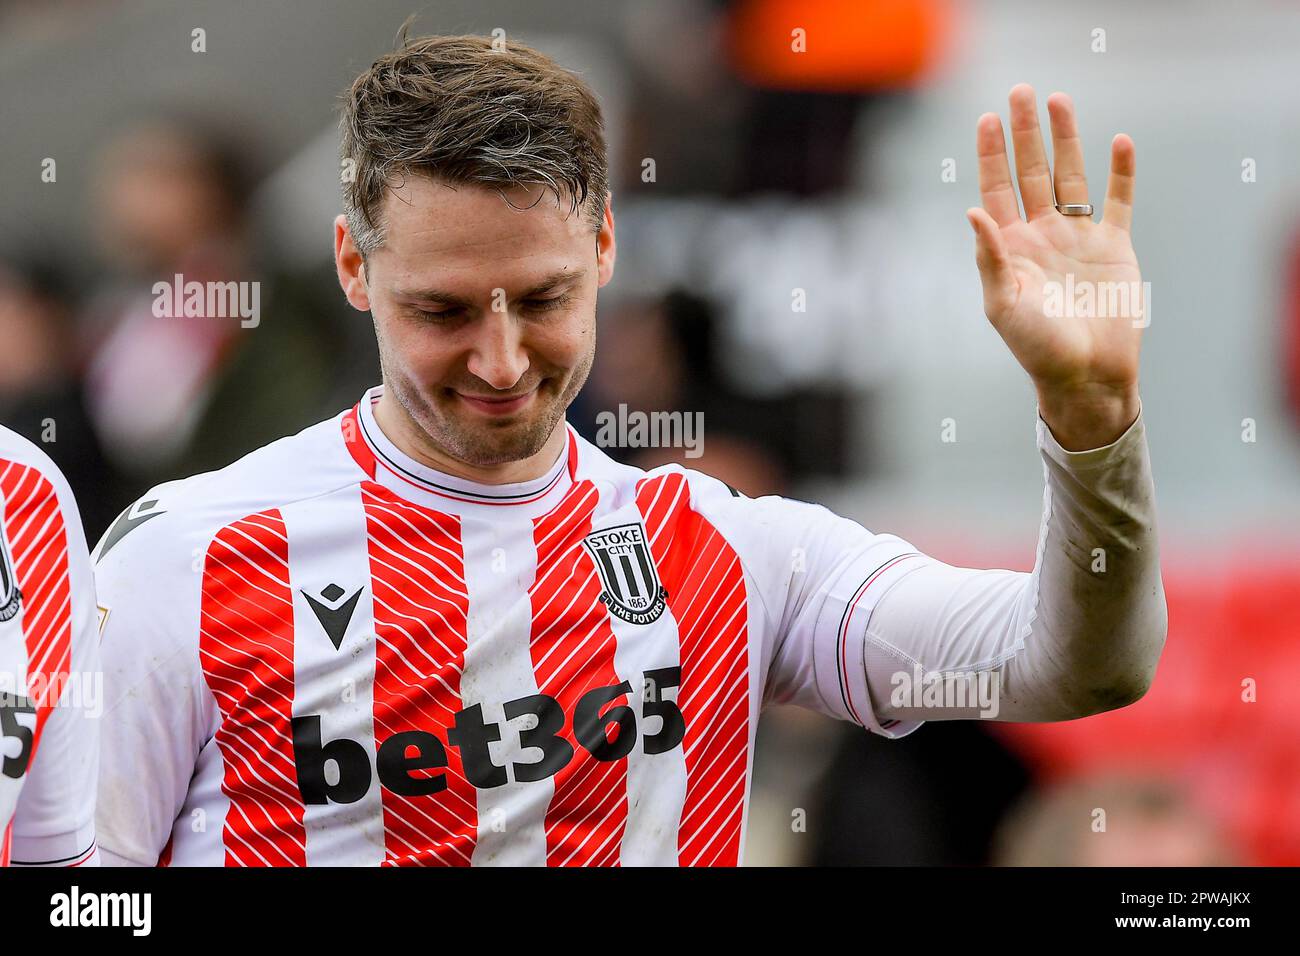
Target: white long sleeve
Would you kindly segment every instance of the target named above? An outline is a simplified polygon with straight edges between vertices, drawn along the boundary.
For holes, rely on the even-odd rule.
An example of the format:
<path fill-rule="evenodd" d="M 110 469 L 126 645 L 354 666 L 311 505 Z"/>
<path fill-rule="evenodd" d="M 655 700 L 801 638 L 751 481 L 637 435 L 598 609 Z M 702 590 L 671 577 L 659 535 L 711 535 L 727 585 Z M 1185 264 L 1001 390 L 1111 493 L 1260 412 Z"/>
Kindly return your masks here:
<path fill-rule="evenodd" d="M 984 717 L 1001 720 L 1031 722 L 1071 719 L 1127 705 L 1149 688 L 1167 631 L 1167 610 L 1160 572 L 1154 514 L 1154 493 L 1142 413 L 1118 440 L 1101 448 L 1071 453 L 1059 445 L 1040 416 L 1037 423 L 1038 446 L 1044 462 L 1046 488 L 1035 565 L 1031 573 L 953 567 L 931 558 L 896 582 L 880 600 L 867 625 L 865 653 L 868 686 L 878 717 L 908 721 Z M 935 695 L 930 701 L 909 691 L 937 672 L 966 681 L 972 693 L 980 680 L 996 691 L 995 706 L 951 706 L 986 698 Z"/>

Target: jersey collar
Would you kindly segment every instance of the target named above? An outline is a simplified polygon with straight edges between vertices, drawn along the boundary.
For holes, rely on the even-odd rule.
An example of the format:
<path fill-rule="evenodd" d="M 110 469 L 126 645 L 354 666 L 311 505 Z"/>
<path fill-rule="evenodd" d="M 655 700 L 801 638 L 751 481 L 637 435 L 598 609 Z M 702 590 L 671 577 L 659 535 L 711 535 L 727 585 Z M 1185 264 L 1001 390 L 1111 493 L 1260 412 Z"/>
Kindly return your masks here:
<path fill-rule="evenodd" d="M 487 484 L 444 473 L 415 460 L 398 448 L 380 428 L 375 418 L 374 409 L 383 393 L 383 385 L 367 390 L 355 407 L 342 417 L 343 438 L 353 459 L 371 479 L 408 499 L 442 510 L 456 513 L 483 508 L 519 512 L 542 513 L 557 503 L 576 478 L 578 454 L 577 435 L 566 421 L 566 450 L 542 476 L 522 482 L 507 484 Z"/>

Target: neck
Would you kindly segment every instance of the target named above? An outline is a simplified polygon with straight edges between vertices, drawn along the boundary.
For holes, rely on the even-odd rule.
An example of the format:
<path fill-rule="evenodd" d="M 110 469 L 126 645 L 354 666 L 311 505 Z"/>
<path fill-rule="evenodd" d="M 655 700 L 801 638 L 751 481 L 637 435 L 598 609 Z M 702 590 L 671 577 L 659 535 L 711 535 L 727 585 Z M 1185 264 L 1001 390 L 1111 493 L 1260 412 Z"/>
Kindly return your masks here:
<path fill-rule="evenodd" d="M 561 419 L 541 449 L 535 454 L 526 458 L 493 465 L 478 466 L 459 460 L 434 444 L 393 397 L 390 389 L 385 389 L 374 409 L 375 420 L 384 433 L 397 448 L 418 462 L 445 474 L 488 485 L 519 483 L 540 477 L 553 466 L 565 449 L 567 434 Z"/>

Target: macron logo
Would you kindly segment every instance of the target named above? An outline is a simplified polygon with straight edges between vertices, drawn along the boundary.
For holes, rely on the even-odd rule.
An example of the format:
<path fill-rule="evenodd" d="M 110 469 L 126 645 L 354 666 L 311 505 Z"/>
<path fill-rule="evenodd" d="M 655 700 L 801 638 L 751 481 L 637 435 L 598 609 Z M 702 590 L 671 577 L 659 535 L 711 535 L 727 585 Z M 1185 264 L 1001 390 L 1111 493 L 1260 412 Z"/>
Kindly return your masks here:
<path fill-rule="evenodd" d="M 304 591 L 301 592 L 324 630 L 336 649 L 340 649 L 342 639 L 346 632 L 358 600 L 364 588 L 360 588 L 349 598 L 342 600 L 346 592 L 336 584 L 330 584 L 320 592 L 321 601 Z"/>
<path fill-rule="evenodd" d="M 122 513 L 118 518 L 105 536 L 99 556 L 101 560 L 105 555 L 131 531 L 150 520 L 167 512 L 163 510 L 152 511 L 158 504 L 158 500 L 140 501 Z"/>

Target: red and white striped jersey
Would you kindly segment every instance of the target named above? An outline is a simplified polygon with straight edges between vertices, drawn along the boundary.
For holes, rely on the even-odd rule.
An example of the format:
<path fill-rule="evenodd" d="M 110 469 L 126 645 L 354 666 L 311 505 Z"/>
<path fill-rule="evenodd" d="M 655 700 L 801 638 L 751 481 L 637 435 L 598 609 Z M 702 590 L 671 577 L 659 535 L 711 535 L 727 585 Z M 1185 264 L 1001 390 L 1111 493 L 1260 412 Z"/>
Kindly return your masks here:
<path fill-rule="evenodd" d="M 0 426 L 0 865 L 98 865 L 93 828 L 100 684 L 94 592 L 86 541 L 72 492 L 54 463 L 33 444 Z"/>
<path fill-rule="evenodd" d="M 867 699 L 865 625 L 879 596 L 919 561 L 912 546 L 802 501 L 739 496 L 714 478 L 673 465 L 647 472 L 617 463 L 568 427 L 567 452 L 535 481 L 487 486 L 433 471 L 399 451 L 375 425 L 376 388 L 349 412 L 265 447 L 222 470 L 160 486 L 124 513 L 97 548 L 99 601 L 109 610 L 102 641 L 106 688 L 98 822 L 100 844 L 112 856 L 145 865 L 736 865 L 741 859 L 758 715 L 766 702 L 795 702 L 896 737 L 918 725 L 877 720 Z"/>

